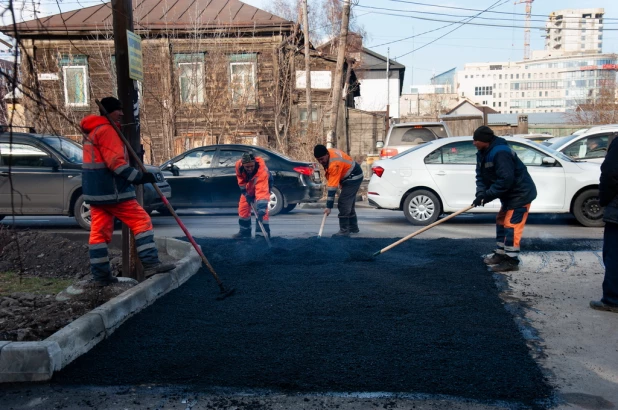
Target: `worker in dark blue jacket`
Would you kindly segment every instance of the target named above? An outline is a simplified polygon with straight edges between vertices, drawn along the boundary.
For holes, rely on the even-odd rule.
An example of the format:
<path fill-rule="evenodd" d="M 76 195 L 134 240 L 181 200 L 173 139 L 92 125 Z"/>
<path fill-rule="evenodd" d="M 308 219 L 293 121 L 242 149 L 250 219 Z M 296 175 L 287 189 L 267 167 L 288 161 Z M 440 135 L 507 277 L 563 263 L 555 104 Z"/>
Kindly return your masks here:
<path fill-rule="evenodd" d="M 471 205 L 480 206 L 500 198 L 501 206 L 496 218 L 496 235 L 497 247 L 493 254 L 483 260 L 495 272 L 515 271 L 519 269 L 519 262 L 520 242 L 531 204 L 537 195 L 536 187 L 524 164 L 503 138 L 497 137 L 488 126 L 481 126 L 474 132 L 473 143 L 477 149 L 476 182 L 476 198 Z"/>
<path fill-rule="evenodd" d="M 618 255 L 615 250 L 618 250 L 618 138 L 615 138 L 610 144 L 605 159 L 601 166 L 601 172 L 599 190 L 600 205 L 605 207 L 603 220 L 605 221 L 603 248 L 603 260 L 605 267 L 605 274 L 602 286 L 603 296 L 600 301 L 591 301 L 590 306 L 594 309 L 618 313 Z"/>

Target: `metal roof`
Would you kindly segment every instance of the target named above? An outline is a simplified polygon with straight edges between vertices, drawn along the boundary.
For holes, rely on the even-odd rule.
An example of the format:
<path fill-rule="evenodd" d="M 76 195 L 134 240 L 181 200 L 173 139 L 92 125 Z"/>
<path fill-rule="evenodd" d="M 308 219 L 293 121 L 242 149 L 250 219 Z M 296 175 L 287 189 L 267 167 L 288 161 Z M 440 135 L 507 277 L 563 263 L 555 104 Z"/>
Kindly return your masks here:
<path fill-rule="evenodd" d="M 200 29 L 226 26 L 235 28 L 244 27 L 292 27 L 294 23 L 237 0 L 133 0 L 133 14 L 135 31 L 146 30 L 187 29 L 195 28 Z M 27 21 L 16 24 L 16 29 L 22 33 L 44 31 L 51 32 L 86 31 L 111 29 L 112 20 L 111 3 L 103 4 Z M 11 29 L 6 26 L 1 29 L 10 36 Z"/>
<path fill-rule="evenodd" d="M 569 124 L 569 119 L 565 113 L 527 113 L 528 119 L 528 124 Z M 488 114 L 488 125 L 517 124 L 518 115 L 523 115 L 521 114 Z"/>

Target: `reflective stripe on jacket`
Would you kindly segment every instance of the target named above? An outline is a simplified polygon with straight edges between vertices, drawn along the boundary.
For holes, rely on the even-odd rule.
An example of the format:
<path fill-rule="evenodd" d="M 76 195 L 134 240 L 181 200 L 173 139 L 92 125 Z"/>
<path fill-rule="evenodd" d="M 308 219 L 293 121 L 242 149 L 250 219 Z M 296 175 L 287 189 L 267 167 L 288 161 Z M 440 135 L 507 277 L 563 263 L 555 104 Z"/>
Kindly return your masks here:
<path fill-rule="evenodd" d="M 123 142 L 107 119 L 103 116 L 89 115 L 81 121 L 82 130 L 88 135 L 83 144 L 82 187 L 85 201 L 90 204 L 108 204 L 121 202 L 135 198 L 135 191 L 133 183 L 142 179 L 142 173 L 128 164 L 128 154 Z"/>
<path fill-rule="evenodd" d="M 363 177 L 362 168 L 348 155 L 339 149 L 333 148 L 329 148 L 329 161 L 328 166 L 325 171 L 325 175 L 327 180 L 327 207 L 332 208 L 334 201 L 335 194 L 341 183 L 347 180 L 355 180 Z"/>
<path fill-rule="evenodd" d="M 235 166 L 237 179 L 242 194 L 247 194 L 254 197 L 258 209 L 262 208 L 265 209 L 270 201 L 270 192 L 273 181 L 273 178 L 268 169 L 264 160 L 259 157 L 255 157 L 255 169 L 253 175 L 248 175 L 243 166 L 241 160 L 237 161 Z"/>

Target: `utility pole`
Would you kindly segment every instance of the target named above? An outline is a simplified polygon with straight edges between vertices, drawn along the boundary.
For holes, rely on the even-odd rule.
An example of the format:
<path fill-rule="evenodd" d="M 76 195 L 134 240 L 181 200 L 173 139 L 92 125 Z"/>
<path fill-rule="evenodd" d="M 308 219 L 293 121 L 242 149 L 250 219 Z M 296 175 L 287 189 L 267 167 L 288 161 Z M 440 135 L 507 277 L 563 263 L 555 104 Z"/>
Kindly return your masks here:
<path fill-rule="evenodd" d="M 311 89 L 311 78 L 310 55 L 309 37 L 308 16 L 308 9 L 307 0 L 303 0 L 302 4 L 303 12 L 303 23 L 304 39 L 305 61 L 306 83 L 306 93 L 307 115 L 307 131 L 309 132 L 310 125 L 312 121 L 312 112 Z"/>
<path fill-rule="evenodd" d="M 129 77 L 129 52 L 127 31 L 133 31 L 132 0 L 112 0 L 113 29 L 115 53 L 117 86 L 117 95 L 123 106 L 124 121 L 123 132 L 135 152 L 143 159 L 143 151 L 140 141 L 139 106 L 136 82 Z M 142 280 L 143 270 L 135 251 L 135 242 L 128 227 L 123 224 L 122 231 L 122 269 L 123 275 Z M 137 192 L 138 200 L 143 205 L 143 188 L 138 186 Z M 131 158 L 129 163 L 133 166 L 138 166 Z"/>
<path fill-rule="evenodd" d="M 385 135 L 388 135 L 388 130 L 390 126 L 390 89 L 389 85 L 390 71 L 390 48 L 387 48 L 386 74 L 386 89 L 387 93 L 386 104 L 386 108 Z"/>
<path fill-rule="evenodd" d="M 333 148 L 333 142 L 336 138 L 339 106 L 341 101 L 342 91 L 342 86 L 343 68 L 345 57 L 349 20 L 350 10 L 350 0 L 344 0 L 342 15 L 342 20 L 339 37 L 338 52 L 336 67 L 335 78 L 333 82 L 332 101 L 330 128 L 327 137 L 327 148 Z"/>

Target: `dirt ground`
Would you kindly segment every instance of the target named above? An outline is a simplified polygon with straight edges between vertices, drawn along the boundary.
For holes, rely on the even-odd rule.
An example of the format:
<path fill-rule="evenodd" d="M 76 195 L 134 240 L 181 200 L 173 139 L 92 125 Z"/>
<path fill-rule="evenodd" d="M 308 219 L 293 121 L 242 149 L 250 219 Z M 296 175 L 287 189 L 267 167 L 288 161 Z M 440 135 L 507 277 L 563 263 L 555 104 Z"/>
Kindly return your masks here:
<path fill-rule="evenodd" d="M 56 293 L 52 291 L 39 293 L 29 292 L 16 292 L 8 293 L 0 287 L 0 340 L 11 341 L 34 341 L 43 340 L 71 322 L 94 308 L 104 303 L 124 290 L 126 286 L 121 285 L 97 289 L 89 289 L 85 293 L 67 301 L 59 301 L 55 299 Z M 52 288 L 55 279 L 65 279 L 77 282 L 90 279 L 89 266 L 88 246 L 53 234 L 31 231 L 15 231 L 5 228 L 0 230 L 0 273 L 12 272 L 18 274 L 23 278 L 42 278 L 50 280 L 42 283 Z M 118 272 L 121 263 L 119 251 L 109 250 L 114 272 Z"/>

